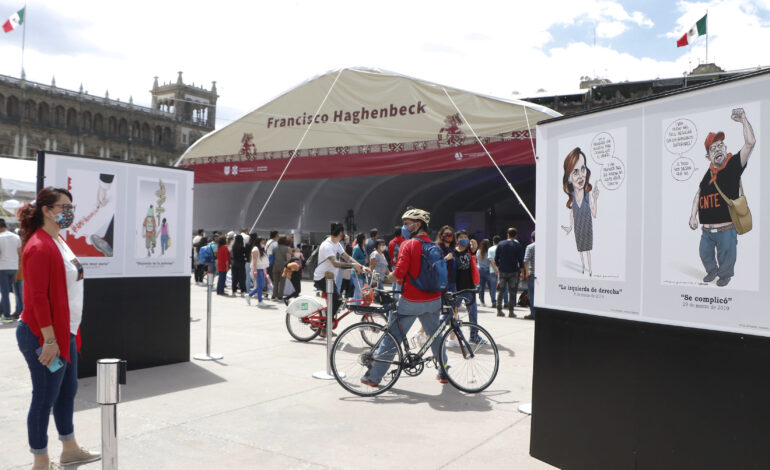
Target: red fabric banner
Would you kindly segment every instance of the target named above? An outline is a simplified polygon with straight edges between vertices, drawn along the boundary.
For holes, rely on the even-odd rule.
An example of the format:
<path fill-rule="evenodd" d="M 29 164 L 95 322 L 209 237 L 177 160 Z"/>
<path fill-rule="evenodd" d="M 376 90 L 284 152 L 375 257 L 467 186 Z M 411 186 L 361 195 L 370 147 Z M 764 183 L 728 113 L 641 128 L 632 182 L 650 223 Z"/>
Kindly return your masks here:
<path fill-rule="evenodd" d="M 346 153 L 344 148 L 336 155 L 301 157 L 294 158 L 283 179 L 311 179 L 416 173 L 453 170 L 493 166 L 492 162 L 479 143 L 470 145 L 449 146 L 436 149 L 414 150 L 401 150 L 396 143 L 393 151 L 372 153 Z M 278 180 L 290 158 L 251 160 L 239 160 L 237 155 L 219 158 L 225 162 L 188 165 L 182 167 L 195 169 L 195 183 L 239 182 L 269 180 Z M 485 145 L 499 166 L 535 164 L 532 149 L 533 143 L 528 139 L 513 139 L 506 141 L 491 142 Z"/>

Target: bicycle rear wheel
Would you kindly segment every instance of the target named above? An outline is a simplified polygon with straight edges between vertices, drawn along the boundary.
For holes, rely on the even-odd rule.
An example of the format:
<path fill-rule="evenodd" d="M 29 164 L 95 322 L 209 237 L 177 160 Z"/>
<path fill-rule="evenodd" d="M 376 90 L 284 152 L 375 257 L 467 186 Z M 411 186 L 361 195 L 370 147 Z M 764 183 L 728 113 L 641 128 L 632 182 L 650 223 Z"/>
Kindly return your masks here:
<path fill-rule="evenodd" d="M 467 393 L 478 393 L 487 388 L 494 380 L 498 371 L 499 363 L 498 349 L 493 339 L 485 329 L 474 323 L 463 323 L 459 329 L 460 334 L 455 338 L 451 338 L 453 329 L 449 329 L 442 339 L 442 360 L 449 382 L 458 389 Z"/>
<path fill-rule="evenodd" d="M 380 329 L 372 327 L 368 330 L 361 329 L 360 331 L 363 339 L 368 345 L 373 346 L 375 345 L 380 335 Z M 370 314 L 366 314 L 362 316 L 362 322 L 368 322 L 376 324 L 383 327 L 387 326 L 387 319 L 385 315 L 378 313 L 372 313 Z"/>
<path fill-rule="evenodd" d="M 331 355 L 331 369 L 337 381 L 343 388 L 352 393 L 361 396 L 373 396 L 383 393 L 394 385 L 400 375 L 402 367 L 402 353 L 392 334 L 386 328 L 375 323 L 364 322 L 352 325 L 342 332 L 333 344 Z M 376 364 L 378 369 L 385 369 L 380 381 L 374 386 L 362 383 L 362 380 L 377 380 L 370 376 L 370 372 L 383 372 L 371 370 Z M 370 346 L 364 338 L 375 339 L 375 346 Z"/>
<path fill-rule="evenodd" d="M 320 330 L 311 326 L 310 318 L 312 317 L 316 318 L 316 314 L 301 318 L 295 316 L 288 313 L 287 312 L 285 321 L 287 329 L 292 337 L 299 341 L 308 342 L 319 336 Z M 325 316 L 325 310 L 323 312 Z"/>

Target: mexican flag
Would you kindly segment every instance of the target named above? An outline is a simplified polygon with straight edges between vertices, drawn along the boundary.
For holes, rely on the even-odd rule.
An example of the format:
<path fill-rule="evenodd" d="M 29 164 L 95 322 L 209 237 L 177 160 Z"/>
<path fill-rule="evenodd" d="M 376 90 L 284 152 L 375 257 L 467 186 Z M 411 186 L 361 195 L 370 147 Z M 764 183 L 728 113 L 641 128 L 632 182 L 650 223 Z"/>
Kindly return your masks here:
<path fill-rule="evenodd" d="M 677 47 L 681 47 L 693 44 L 693 43 L 698 37 L 703 36 L 707 34 L 707 14 L 697 21 L 695 25 L 677 41 Z"/>
<path fill-rule="evenodd" d="M 10 17 L 3 25 L 3 30 L 7 33 L 13 30 L 19 26 L 23 24 L 24 18 L 25 8 L 23 8 L 17 12 Z"/>

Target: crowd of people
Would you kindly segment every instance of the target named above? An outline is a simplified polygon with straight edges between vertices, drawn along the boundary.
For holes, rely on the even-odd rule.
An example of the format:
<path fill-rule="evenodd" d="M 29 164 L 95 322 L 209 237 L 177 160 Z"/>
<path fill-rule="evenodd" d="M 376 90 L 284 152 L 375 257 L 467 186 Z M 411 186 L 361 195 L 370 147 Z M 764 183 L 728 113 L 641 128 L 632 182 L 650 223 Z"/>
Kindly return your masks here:
<path fill-rule="evenodd" d="M 252 299 L 257 300 L 257 307 L 268 308 L 267 301 L 287 303 L 301 292 L 301 280 L 306 267 L 313 269 L 326 262 L 327 255 L 333 256 L 339 261 L 345 257 L 377 274 L 375 287 L 382 289 L 385 281 L 395 268 L 401 245 L 405 239 L 401 226 L 396 226 L 391 236 L 381 236 L 379 229 L 373 228 L 367 233 L 347 234 L 342 224 L 334 223 L 329 237 L 335 238 L 335 251 L 321 251 L 325 245 L 313 246 L 306 243 L 295 243 L 294 236 L 281 234 L 276 230 L 271 230 L 266 238 L 246 230 L 224 232 L 216 231 L 207 236 L 203 229 L 199 229 L 193 239 L 195 283 L 199 285 L 207 285 L 204 277 L 207 271 L 217 276 L 216 291 L 218 295 L 243 296 L 251 304 Z M 478 305 L 495 307 L 498 316 L 516 317 L 514 305 L 531 306 L 534 290 L 534 231 L 531 236 L 531 242 L 525 248 L 518 239 L 518 230 L 512 227 L 506 230 L 504 239 L 497 235 L 479 240 L 464 230 L 455 230 L 452 226 L 444 225 L 427 238 L 440 247 L 447 261 L 449 289 L 453 291 L 477 287 L 478 294 L 463 294 L 460 300 L 468 310 L 471 321 L 477 319 Z M 338 284 L 340 295 L 349 298 L 361 298 L 361 289 L 368 281 L 363 272 L 358 272 L 352 265 L 340 268 Z M 525 319 L 534 319 L 534 308 L 531 309 Z M 325 288 L 317 287 L 315 292 L 320 293 Z"/>

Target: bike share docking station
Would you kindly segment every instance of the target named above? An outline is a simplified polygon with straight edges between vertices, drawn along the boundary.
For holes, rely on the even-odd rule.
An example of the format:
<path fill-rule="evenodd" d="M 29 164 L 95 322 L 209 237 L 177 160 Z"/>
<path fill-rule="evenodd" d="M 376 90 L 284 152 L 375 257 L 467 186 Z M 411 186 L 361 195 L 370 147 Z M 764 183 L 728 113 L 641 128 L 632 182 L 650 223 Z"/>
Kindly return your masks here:
<path fill-rule="evenodd" d="M 326 380 L 331 380 L 335 379 L 331 369 L 331 360 L 334 316 L 333 313 L 333 298 L 335 291 L 335 277 L 333 273 L 327 272 L 325 275 L 327 300 L 326 325 L 326 369 L 321 371 L 314 372 L 312 376 L 317 379 Z"/>
<path fill-rule="evenodd" d="M 101 406 L 101 420 L 102 434 L 101 438 L 102 470 L 118 470 L 117 426 L 117 409 L 116 405 L 120 402 L 121 386 L 126 384 L 126 374 L 127 364 L 125 360 L 109 358 L 97 360 L 97 401 Z"/>
<path fill-rule="evenodd" d="M 223 359 L 223 354 L 213 353 L 210 351 L 211 337 L 211 330 L 212 294 L 214 274 L 208 271 L 207 276 L 207 313 L 206 336 L 206 352 L 204 353 L 195 354 L 193 358 L 197 360 L 207 361 L 211 361 Z"/>

